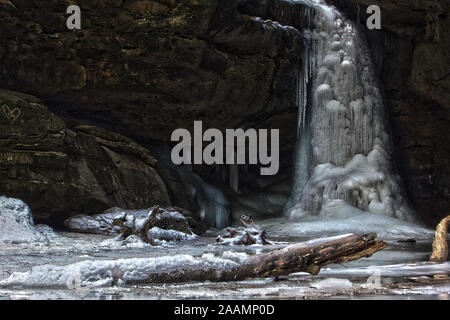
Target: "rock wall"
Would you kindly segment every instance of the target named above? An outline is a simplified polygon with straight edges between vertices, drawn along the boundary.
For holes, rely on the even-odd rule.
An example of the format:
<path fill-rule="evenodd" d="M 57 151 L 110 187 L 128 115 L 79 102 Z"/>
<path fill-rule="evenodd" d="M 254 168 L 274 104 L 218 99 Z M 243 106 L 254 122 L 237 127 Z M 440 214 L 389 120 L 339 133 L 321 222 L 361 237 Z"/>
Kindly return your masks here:
<path fill-rule="evenodd" d="M 250 117 L 254 121 L 287 112 L 293 105 L 295 94 L 291 89 L 295 81 L 295 73 L 292 67 L 298 57 L 298 49 L 302 42 L 299 33 L 293 28 L 285 29 L 274 23 L 258 21 L 237 11 L 238 0 L 174 0 L 78 1 L 82 14 L 82 30 L 72 31 L 66 28 L 66 9 L 73 1 L 47 0 L 14 0 L 0 2 L 0 18 L 2 22 L 0 41 L 3 45 L 0 55 L 0 87 L 37 96 L 44 100 L 56 113 L 82 120 L 88 120 L 130 136 L 149 138 L 167 141 L 175 128 L 192 128 L 194 120 L 202 119 L 207 127 L 226 128 L 247 124 Z M 284 118 L 288 121 L 293 118 L 288 115 Z"/>
<path fill-rule="evenodd" d="M 71 31 L 66 28 L 66 9 L 70 1 L 42 0 L 34 1 L 0 1 L 0 17 L 2 24 L 0 58 L 0 87 L 37 96 L 60 118 L 79 140 L 86 135 L 78 126 L 88 124 L 98 126 L 133 138 L 145 146 L 151 146 L 150 140 L 168 141 L 174 128 L 191 128 L 194 120 L 203 120 L 204 128 L 263 127 L 280 127 L 283 150 L 288 159 L 285 169 L 289 167 L 292 144 L 295 140 L 297 111 L 295 101 L 296 65 L 302 45 L 300 33 L 292 27 L 286 28 L 277 23 L 241 13 L 239 0 L 135 1 L 78 1 L 82 14 L 82 30 Z M 38 216 L 53 216 L 54 212 L 73 211 L 73 215 L 86 212 L 85 206 L 77 201 L 60 201 L 61 206 L 43 213 L 51 198 L 51 192 L 38 201 L 20 190 L 20 182 L 13 187 L 9 182 L 8 192 L 26 200 Z M 188 209 L 196 209 L 189 188 L 184 190 L 188 201 L 179 201 L 180 190 L 171 186 L 184 183 L 170 180 L 168 184 L 174 204 L 191 204 Z M 85 192 L 87 206 L 93 213 L 109 202 L 103 196 L 92 195 L 97 186 Z M 152 197 L 140 201 L 137 195 L 133 201 L 120 199 L 118 206 L 140 208 Z M 109 191 L 111 183 L 103 177 L 98 186 Z M 193 169 L 208 180 L 209 174 L 202 167 Z M 20 181 L 27 181 L 29 175 L 21 174 Z M 98 151 L 104 156 L 104 150 L 90 150 L 91 155 Z M 69 177 L 63 177 L 64 182 L 71 181 Z M 170 172 L 164 176 L 170 177 L 175 174 Z"/>
<path fill-rule="evenodd" d="M 69 216 L 82 213 L 89 214 L 99 213 L 108 208 L 116 206 L 127 208 L 141 208 L 158 204 L 167 205 L 170 201 L 166 186 L 154 168 L 156 161 L 148 151 L 131 140 L 120 135 L 92 126 L 79 126 L 72 130 L 67 128 L 64 122 L 48 110 L 39 99 L 31 96 L 1 89 L 0 94 L 0 106 L 2 114 L 0 120 L 0 194 L 17 197 L 29 204 L 36 220 L 57 225 Z"/>
<path fill-rule="evenodd" d="M 8 101 L 0 112 L 2 136 L 0 154 L 2 158 L 0 173 L 7 183 L 2 185 L 0 192 L 26 200 L 37 218 L 61 220 L 63 215 L 98 213 L 107 207 L 140 208 L 171 200 L 169 195 L 180 190 L 168 190 L 153 167 L 151 141 L 168 141 L 174 128 L 191 128 L 194 120 L 203 119 L 205 128 L 261 127 L 281 129 L 281 171 L 273 189 L 285 194 L 277 185 L 289 185 L 289 175 L 297 124 L 296 87 L 296 65 L 301 58 L 302 40 L 298 29 L 308 24 L 301 5 L 277 0 L 78 0 L 82 13 L 82 30 L 70 31 L 66 27 L 68 0 L 0 0 L 0 88 L 14 91 L 3 91 L 0 98 Z M 354 19 L 363 19 L 366 4 L 379 4 L 382 8 L 383 32 L 367 32 L 385 91 L 395 136 L 398 165 L 415 206 L 426 222 L 432 225 L 448 214 L 450 181 L 448 119 L 450 96 L 448 0 L 418 0 L 329 0 L 342 8 Z M 244 197 L 232 203 L 232 207 L 252 207 L 267 189 L 268 182 L 256 183 L 263 193 L 256 194 L 251 176 L 242 175 Z M 206 180 L 213 178 L 207 167 L 193 168 Z M 269 212 L 275 213 L 285 197 L 277 195 Z M 218 184 L 231 199 L 239 196 Z M 16 109 L 21 109 L 20 122 Z M 124 144 L 132 146 L 132 150 L 124 148 Z M 127 139 L 133 139 L 146 149 Z M 30 94 L 37 98 L 15 92 Z"/>

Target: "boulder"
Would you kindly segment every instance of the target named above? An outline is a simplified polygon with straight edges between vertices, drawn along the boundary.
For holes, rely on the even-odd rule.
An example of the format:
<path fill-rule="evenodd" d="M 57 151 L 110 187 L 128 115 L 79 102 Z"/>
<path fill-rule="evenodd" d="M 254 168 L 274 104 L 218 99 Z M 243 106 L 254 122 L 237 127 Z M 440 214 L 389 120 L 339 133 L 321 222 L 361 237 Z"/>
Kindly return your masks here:
<path fill-rule="evenodd" d="M 107 210 L 103 213 L 89 216 L 85 215 L 70 217 L 65 221 L 65 225 L 71 230 L 75 232 L 118 236 L 118 240 L 126 240 L 131 237 L 138 238 L 147 243 L 156 244 L 156 240 L 163 240 L 168 241 L 190 239 L 195 238 L 194 231 L 197 225 L 190 213 L 180 208 L 155 206 L 147 209 L 137 210 L 126 210 L 119 208 L 112 208 Z"/>
<path fill-rule="evenodd" d="M 35 228 L 34 221 L 29 208 L 24 202 L 18 199 L 3 197 L 5 196 L 0 196 L 0 242 L 13 243 L 22 243 L 43 241 L 47 238 Z"/>
<path fill-rule="evenodd" d="M 148 207 L 155 204 L 167 205 L 170 201 L 165 184 L 154 168 L 156 161 L 147 150 L 128 138 L 93 126 L 78 126 L 70 130 L 62 120 L 49 111 L 42 101 L 34 97 L 5 90 L 0 90 L 0 179 L 3 183 L 0 187 L 0 193 L 20 198 L 29 204 L 35 219 L 57 225 L 63 222 L 67 217 L 75 215 L 101 212 L 110 207 L 119 206 L 126 208 L 139 207 Z"/>

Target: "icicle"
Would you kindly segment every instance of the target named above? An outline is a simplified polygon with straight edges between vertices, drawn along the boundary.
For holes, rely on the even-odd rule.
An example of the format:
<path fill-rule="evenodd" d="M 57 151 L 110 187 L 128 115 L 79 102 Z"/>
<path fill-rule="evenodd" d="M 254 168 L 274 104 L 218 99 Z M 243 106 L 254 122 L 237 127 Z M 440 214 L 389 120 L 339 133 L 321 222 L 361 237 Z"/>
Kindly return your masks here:
<path fill-rule="evenodd" d="M 237 164 L 233 164 L 229 166 L 229 184 L 232 189 L 236 192 L 239 192 L 239 167 Z"/>

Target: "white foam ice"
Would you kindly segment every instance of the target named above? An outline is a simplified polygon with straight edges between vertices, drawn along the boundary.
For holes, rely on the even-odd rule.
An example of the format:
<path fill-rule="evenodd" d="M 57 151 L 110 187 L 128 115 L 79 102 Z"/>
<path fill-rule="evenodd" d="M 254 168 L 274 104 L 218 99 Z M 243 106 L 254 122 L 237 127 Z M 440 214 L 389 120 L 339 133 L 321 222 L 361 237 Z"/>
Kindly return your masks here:
<path fill-rule="evenodd" d="M 154 258 L 140 258 L 109 260 L 102 260 L 84 261 L 64 266 L 52 265 L 45 265 L 37 266 L 26 272 L 15 272 L 7 279 L 0 281 L 0 287 L 22 286 L 29 287 L 70 287 L 74 280 L 77 281 L 79 286 L 84 287 L 111 285 L 120 278 L 123 282 L 145 280 L 153 273 L 168 273 L 187 269 L 194 270 L 207 270 L 211 269 L 220 270 L 228 270 L 238 266 L 246 258 L 242 255 L 233 255 L 229 253 L 221 257 L 214 256 L 214 254 L 206 253 L 199 257 L 194 257 L 190 255 L 182 255 L 166 256 Z"/>
<path fill-rule="evenodd" d="M 326 203 L 322 208 L 320 215 L 306 217 L 293 221 L 289 221 L 281 219 L 275 219 L 257 222 L 263 228 L 273 237 L 320 238 L 330 236 L 353 233 L 359 233 L 363 234 L 376 233 L 380 239 L 391 241 L 411 239 L 432 241 L 435 231 L 410 222 L 387 216 L 363 211 L 351 206 L 340 200 L 334 200 Z"/>
<path fill-rule="evenodd" d="M 346 289 L 354 287 L 353 286 L 352 282 L 346 279 L 328 278 L 330 279 L 326 279 L 314 282 L 309 285 L 313 288 L 321 290 L 331 290 L 329 289 L 339 290 Z"/>
<path fill-rule="evenodd" d="M 389 166 L 386 153 L 381 147 L 375 146 L 374 150 L 370 152 L 367 156 L 359 155 L 354 156 L 348 164 L 341 168 L 328 163 L 316 166 L 306 188 L 303 191 L 303 197 L 308 198 L 309 203 L 298 203 L 291 208 L 291 218 L 295 219 L 310 215 L 312 211 L 316 215 L 333 215 L 333 210 L 338 209 L 332 204 L 335 199 L 339 199 L 352 206 L 365 211 L 389 216 L 412 222 L 417 222 L 415 216 L 409 214 L 410 210 L 404 199 L 398 178 L 383 171 Z"/>

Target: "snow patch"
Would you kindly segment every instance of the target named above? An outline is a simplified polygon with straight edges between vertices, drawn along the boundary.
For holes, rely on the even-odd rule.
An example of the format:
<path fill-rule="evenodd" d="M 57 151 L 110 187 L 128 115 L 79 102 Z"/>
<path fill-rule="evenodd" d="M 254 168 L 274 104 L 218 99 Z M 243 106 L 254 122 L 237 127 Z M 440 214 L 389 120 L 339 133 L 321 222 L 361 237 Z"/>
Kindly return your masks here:
<path fill-rule="evenodd" d="M 152 239 L 170 241 L 192 240 L 196 238 L 197 236 L 193 234 L 188 234 L 175 230 L 167 230 L 156 227 L 153 227 L 147 231 L 147 234 L 148 238 Z"/>
<path fill-rule="evenodd" d="M 320 280 L 322 281 L 313 282 L 310 286 L 313 288 L 320 290 L 342 290 L 352 288 L 353 286 L 352 282 L 346 279 L 328 278 L 330 279 Z"/>

